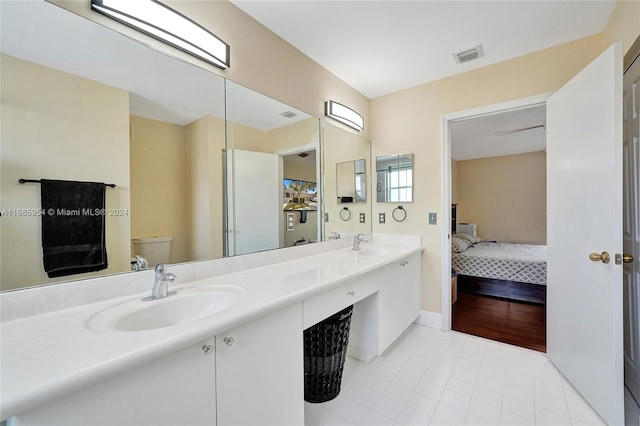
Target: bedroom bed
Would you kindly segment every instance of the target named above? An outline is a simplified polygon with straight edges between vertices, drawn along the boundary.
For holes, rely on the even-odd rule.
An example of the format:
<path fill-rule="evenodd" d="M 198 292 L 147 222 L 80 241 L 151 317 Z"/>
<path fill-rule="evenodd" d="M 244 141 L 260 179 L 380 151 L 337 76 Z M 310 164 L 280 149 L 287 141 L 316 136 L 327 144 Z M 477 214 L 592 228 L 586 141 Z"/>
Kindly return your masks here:
<path fill-rule="evenodd" d="M 542 245 L 483 242 L 477 237 L 469 234 L 453 234 L 451 239 L 452 255 L 452 267 L 458 275 L 458 290 L 525 302 L 546 304 L 546 280 L 547 276 L 546 253 L 546 246 Z"/>

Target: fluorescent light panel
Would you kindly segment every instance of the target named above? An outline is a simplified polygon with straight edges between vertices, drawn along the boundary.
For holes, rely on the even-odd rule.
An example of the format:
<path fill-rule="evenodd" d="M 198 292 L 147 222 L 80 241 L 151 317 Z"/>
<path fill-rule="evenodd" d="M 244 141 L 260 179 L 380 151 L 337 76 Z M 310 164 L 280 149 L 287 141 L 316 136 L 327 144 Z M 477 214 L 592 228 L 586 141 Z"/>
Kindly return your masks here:
<path fill-rule="evenodd" d="M 93 10 L 131 27 L 222 69 L 229 68 L 230 47 L 216 36 L 198 24 L 176 11 L 155 0 L 91 0 L 91 6 Z"/>
<path fill-rule="evenodd" d="M 325 102 L 325 115 L 342 123 L 358 131 L 363 131 L 364 127 L 364 120 L 362 116 L 352 109 L 339 103 L 330 100 L 330 101 Z"/>

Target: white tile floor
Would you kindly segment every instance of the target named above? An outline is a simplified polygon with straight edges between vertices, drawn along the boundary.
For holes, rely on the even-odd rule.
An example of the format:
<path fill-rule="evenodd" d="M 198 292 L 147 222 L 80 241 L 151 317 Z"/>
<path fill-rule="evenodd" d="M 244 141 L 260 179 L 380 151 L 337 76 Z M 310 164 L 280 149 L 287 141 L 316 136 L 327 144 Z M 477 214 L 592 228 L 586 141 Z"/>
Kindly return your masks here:
<path fill-rule="evenodd" d="M 562 376 L 542 353 L 500 343 L 457 332 L 445 332 L 413 324 L 384 354 L 367 365 L 348 358 L 345 367 L 341 393 L 336 399 L 322 404 L 305 403 L 305 422 L 307 426 L 364 425 L 605 425 L 603 421 Z"/>

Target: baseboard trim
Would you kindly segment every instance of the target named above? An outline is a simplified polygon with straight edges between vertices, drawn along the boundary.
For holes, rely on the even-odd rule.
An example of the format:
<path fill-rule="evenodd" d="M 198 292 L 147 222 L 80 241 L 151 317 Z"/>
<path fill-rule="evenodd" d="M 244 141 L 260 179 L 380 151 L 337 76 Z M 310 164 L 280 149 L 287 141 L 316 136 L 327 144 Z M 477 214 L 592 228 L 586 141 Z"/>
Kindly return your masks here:
<path fill-rule="evenodd" d="M 347 356 L 355 359 L 365 364 L 369 364 L 376 356 L 376 355 L 365 350 L 360 348 L 355 347 L 352 345 L 347 345 Z"/>
<path fill-rule="evenodd" d="M 442 314 L 428 311 L 421 310 L 419 315 L 415 322 L 417 324 L 434 328 L 442 330 L 443 329 L 442 318 Z"/>

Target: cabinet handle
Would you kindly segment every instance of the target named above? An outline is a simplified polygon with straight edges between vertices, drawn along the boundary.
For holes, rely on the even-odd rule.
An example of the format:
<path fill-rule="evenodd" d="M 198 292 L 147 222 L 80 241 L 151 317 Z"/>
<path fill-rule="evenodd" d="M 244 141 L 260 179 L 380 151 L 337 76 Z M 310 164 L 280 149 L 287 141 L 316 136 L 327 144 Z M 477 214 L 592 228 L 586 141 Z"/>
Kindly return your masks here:
<path fill-rule="evenodd" d="M 223 340 L 227 346 L 232 346 L 234 342 L 234 341 L 233 337 L 224 337 Z"/>
<path fill-rule="evenodd" d="M 203 345 L 202 349 L 205 355 L 209 355 L 213 352 L 214 348 L 213 345 Z"/>
<path fill-rule="evenodd" d="M 349 291 L 348 294 L 353 297 L 354 295 L 355 297 L 355 291 Z"/>

